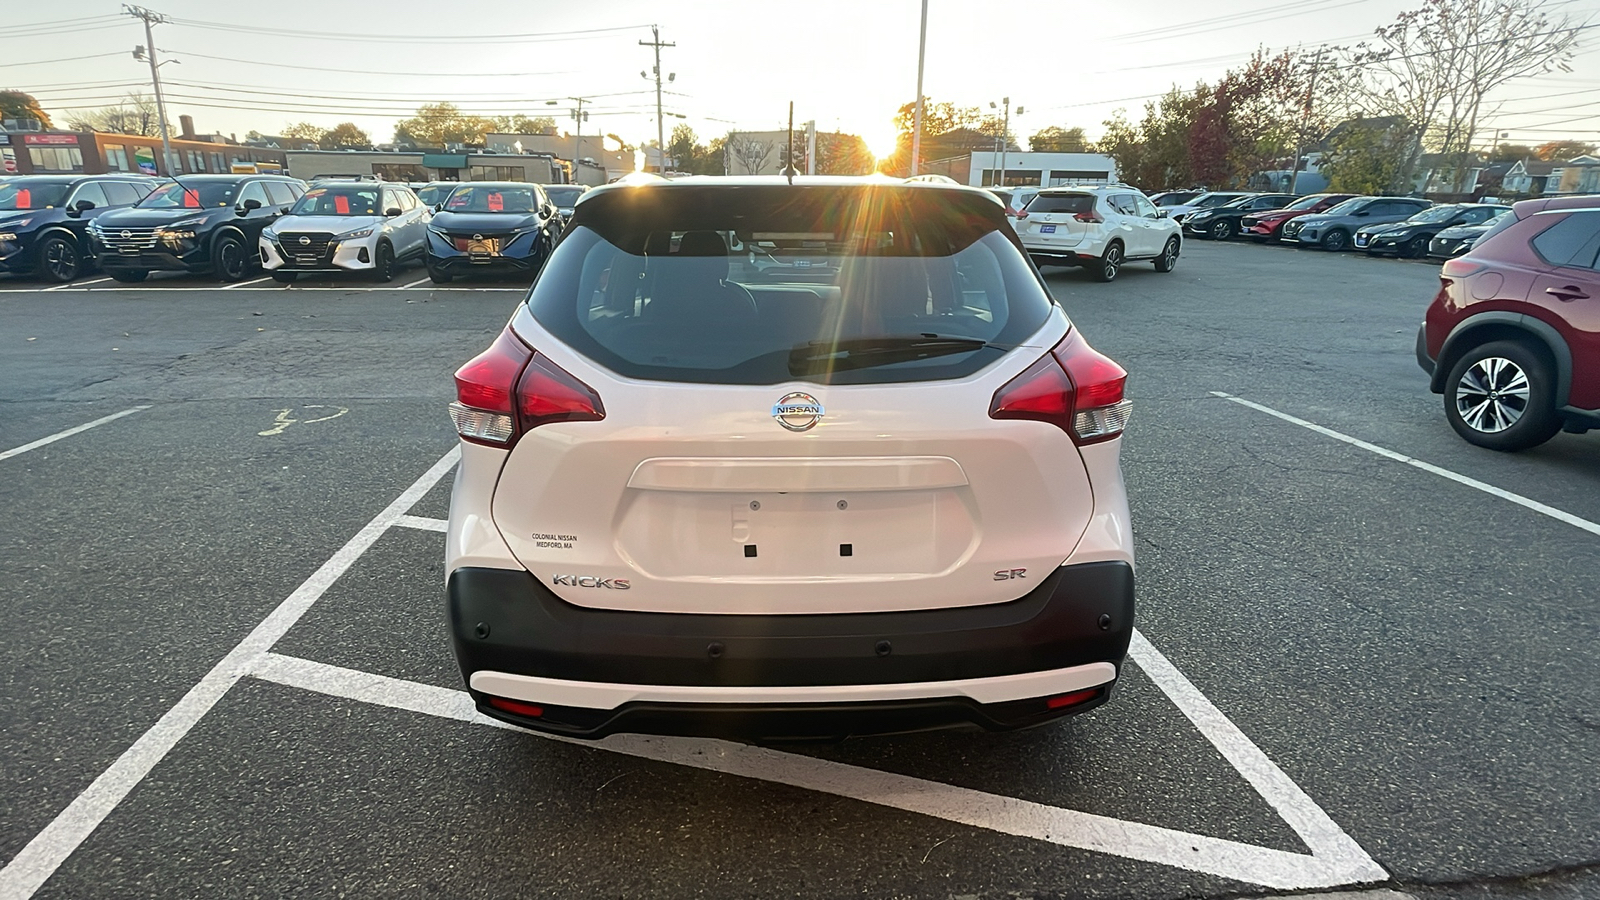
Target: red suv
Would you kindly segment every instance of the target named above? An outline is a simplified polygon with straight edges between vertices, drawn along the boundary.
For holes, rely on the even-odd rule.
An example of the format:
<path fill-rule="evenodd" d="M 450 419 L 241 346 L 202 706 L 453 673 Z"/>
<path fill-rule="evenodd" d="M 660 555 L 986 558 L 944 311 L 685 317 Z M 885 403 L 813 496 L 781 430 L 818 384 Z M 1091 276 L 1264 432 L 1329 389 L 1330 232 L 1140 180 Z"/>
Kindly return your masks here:
<path fill-rule="evenodd" d="M 1252 213 L 1242 218 L 1240 225 L 1241 231 L 1257 243 L 1280 239 L 1284 223 L 1301 216 L 1319 213 L 1359 195 L 1344 193 L 1324 193 L 1303 196 L 1284 208 Z"/>
<path fill-rule="evenodd" d="M 1475 445 L 1502 451 L 1520 451 L 1543 443 L 1562 430 L 1578 434 L 1600 425 L 1600 237 L 1600 195 L 1520 201 L 1467 254 L 1443 264 L 1440 290 L 1428 309 L 1415 346 L 1419 364 L 1432 376 L 1431 390 L 1444 395 L 1447 419 L 1459 435 Z"/>

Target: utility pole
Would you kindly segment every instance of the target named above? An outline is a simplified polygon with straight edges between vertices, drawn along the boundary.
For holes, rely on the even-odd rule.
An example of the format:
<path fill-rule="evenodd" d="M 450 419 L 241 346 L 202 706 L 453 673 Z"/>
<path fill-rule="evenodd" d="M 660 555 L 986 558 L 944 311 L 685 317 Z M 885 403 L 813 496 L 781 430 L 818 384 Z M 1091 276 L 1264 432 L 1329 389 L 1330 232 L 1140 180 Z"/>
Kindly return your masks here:
<path fill-rule="evenodd" d="M 164 169 L 169 170 L 165 173 L 171 176 L 171 153 L 167 117 L 165 113 L 163 92 L 159 75 L 159 66 L 156 49 L 153 38 L 153 25 L 170 21 L 164 15 L 139 6 L 124 5 L 123 9 L 125 13 L 143 21 L 147 39 L 145 47 L 150 67 L 158 113 L 158 119 L 163 151 L 163 159 L 157 170 L 158 174 Z M 140 50 L 136 49 L 134 53 L 135 59 L 140 57 Z"/>
<path fill-rule="evenodd" d="M 660 40 L 659 27 L 652 25 L 653 40 L 649 42 L 639 41 L 640 46 L 649 46 L 654 49 L 655 63 L 653 70 L 655 86 L 658 129 L 659 172 L 665 172 L 666 148 L 664 137 L 664 120 L 662 108 L 662 94 L 663 86 L 661 68 L 661 48 L 676 47 L 675 42 L 664 42 Z M 675 72 L 667 80 L 675 80 Z"/>
<path fill-rule="evenodd" d="M 581 149 L 582 145 L 582 126 L 587 116 L 583 109 L 586 98 L 577 97 L 572 98 L 577 104 L 576 108 L 570 111 L 576 123 L 575 146 L 573 170 L 575 181 L 581 165 L 582 155 Z"/>
<path fill-rule="evenodd" d="M 915 111 L 914 116 L 914 124 L 909 175 L 917 175 L 923 124 L 924 110 L 923 83 L 928 13 L 928 0 L 922 0 Z"/>
<path fill-rule="evenodd" d="M 1324 49 L 1319 47 L 1309 80 L 1302 127 L 1301 132 L 1296 136 L 1295 153 L 1291 165 L 1291 177 L 1288 189 L 1289 194 L 1296 194 L 1302 148 L 1302 141 L 1306 127 L 1308 127 L 1313 103 L 1314 89 Z"/>
<path fill-rule="evenodd" d="M 784 173 L 788 178 L 789 183 L 792 184 L 796 169 L 794 163 L 794 125 L 793 121 L 794 111 L 794 105 L 792 99 L 789 103 L 786 162 Z"/>
<path fill-rule="evenodd" d="M 815 119 L 806 123 L 806 144 L 807 162 L 806 175 L 815 175 L 816 161 L 817 130 Z"/>

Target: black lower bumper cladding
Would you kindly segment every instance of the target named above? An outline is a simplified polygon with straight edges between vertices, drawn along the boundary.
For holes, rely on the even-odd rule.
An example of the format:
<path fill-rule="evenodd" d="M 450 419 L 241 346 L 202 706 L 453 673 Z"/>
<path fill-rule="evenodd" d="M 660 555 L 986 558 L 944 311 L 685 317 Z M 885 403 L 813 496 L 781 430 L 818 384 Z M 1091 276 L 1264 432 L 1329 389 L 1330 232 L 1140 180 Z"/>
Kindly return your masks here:
<path fill-rule="evenodd" d="M 1006 676 L 1108 661 L 1120 667 L 1132 635 L 1135 582 L 1131 566 L 1119 561 L 1059 567 L 1026 596 L 1007 603 L 911 612 L 799 615 L 690 615 L 589 609 L 564 602 L 528 572 L 466 567 L 451 574 L 447 589 L 453 645 L 465 679 L 483 670 L 574 681 L 687 686 L 794 686 L 892 684 Z M 905 732 L 965 723 L 995 730 L 1024 727 L 1097 706 L 1109 696 L 1109 686 L 1075 704 L 1051 709 L 1042 699 L 983 705 L 964 698 L 816 705 L 628 704 L 611 711 L 540 705 L 540 716 L 520 715 L 490 706 L 486 695 L 471 692 L 483 713 L 539 730 L 595 738 L 617 731 L 764 737 L 820 737 Z"/>

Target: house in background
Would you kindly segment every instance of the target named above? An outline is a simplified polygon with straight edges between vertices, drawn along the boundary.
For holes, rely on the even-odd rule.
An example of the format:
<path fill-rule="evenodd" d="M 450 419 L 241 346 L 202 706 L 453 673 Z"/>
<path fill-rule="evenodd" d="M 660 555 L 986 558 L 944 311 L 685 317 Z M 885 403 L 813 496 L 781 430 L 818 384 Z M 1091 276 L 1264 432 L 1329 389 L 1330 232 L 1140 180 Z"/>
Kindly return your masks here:
<path fill-rule="evenodd" d="M 1533 197 L 1542 196 L 1546 191 L 1546 183 L 1557 163 L 1549 161 L 1533 159 L 1524 159 L 1513 163 L 1502 179 L 1502 194 L 1521 197 Z"/>
<path fill-rule="evenodd" d="M 1584 155 L 1556 165 L 1552 170 L 1548 179 L 1545 194 L 1549 196 L 1595 194 L 1600 192 L 1600 159 L 1594 156 Z"/>

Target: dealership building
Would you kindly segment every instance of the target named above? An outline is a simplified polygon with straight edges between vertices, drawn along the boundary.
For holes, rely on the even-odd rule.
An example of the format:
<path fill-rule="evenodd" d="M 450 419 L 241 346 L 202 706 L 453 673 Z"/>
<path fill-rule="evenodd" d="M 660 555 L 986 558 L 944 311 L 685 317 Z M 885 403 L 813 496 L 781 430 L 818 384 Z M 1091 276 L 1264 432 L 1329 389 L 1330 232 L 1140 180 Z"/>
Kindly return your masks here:
<path fill-rule="evenodd" d="M 1106 184 L 1118 181 L 1115 161 L 1107 155 L 1092 153 L 996 151 L 975 151 L 959 156 L 924 162 L 920 168 L 923 173 L 945 175 L 964 185 L 989 187 L 999 184 L 1003 170 L 1004 184 L 1009 187 L 1045 187 L 1075 184 Z"/>
<path fill-rule="evenodd" d="M 162 143 L 161 138 L 86 131 L 0 131 L 0 174 L 103 174 L 120 172 L 153 175 L 246 172 L 282 172 L 287 163 L 282 149 L 243 146 L 220 135 L 195 135 L 189 117 L 183 115 L 184 133 L 169 140 L 171 154 L 164 165 L 160 162 Z"/>

